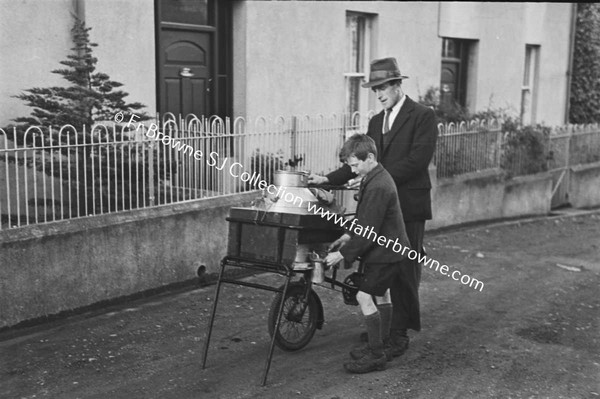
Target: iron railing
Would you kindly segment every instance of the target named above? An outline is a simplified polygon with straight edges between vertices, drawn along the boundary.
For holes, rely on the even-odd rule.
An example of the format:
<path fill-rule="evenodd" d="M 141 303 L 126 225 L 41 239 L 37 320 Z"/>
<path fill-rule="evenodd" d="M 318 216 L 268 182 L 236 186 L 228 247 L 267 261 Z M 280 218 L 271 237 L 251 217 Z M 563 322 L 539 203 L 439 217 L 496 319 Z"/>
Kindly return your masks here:
<path fill-rule="evenodd" d="M 23 132 L 0 130 L 0 201 L 1 229 L 116 212 L 213 197 L 254 190 L 258 181 L 272 182 L 274 170 L 287 168 L 324 174 L 339 167 L 338 153 L 345 138 L 354 133 L 364 133 L 372 113 L 365 115 L 260 118 L 250 121 L 240 117 L 233 120 L 214 117 L 207 118 L 190 115 L 183 117 L 167 114 L 156 118 L 156 123 L 133 124 L 108 122 L 77 130 L 72 126 L 63 126 L 59 129 L 32 127 Z M 525 167 L 527 155 L 518 151 L 509 158 L 503 153 L 507 137 L 503 132 L 501 120 L 438 124 L 439 133 L 434 158 L 438 178 L 503 167 L 513 175 L 528 173 Z M 570 165 L 600 161 L 600 127 L 596 125 L 570 125 L 554 128 L 543 147 L 550 155 L 543 170 L 563 170 Z"/>
<path fill-rule="evenodd" d="M 100 123 L 90 128 L 77 129 L 69 125 L 56 129 L 45 127 L 31 127 L 24 132 L 0 130 L 0 201 L 1 229 L 150 207 L 166 204 L 221 196 L 256 189 L 256 183 L 262 179 L 272 184 L 272 173 L 278 169 L 295 169 L 324 174 L 340 166 L 337 154 L 346 136 L 353 132 L 366 130 L 368 115 L 260 118 L 250 122 L 240 117 L 235 120 L 166 114 L 156 118 L 158 123 Z"/>
<path fill-rule="evenodd" d="M 496 168 L 500 168 L 501 157 L 502 139 L 501 120 L 475 120 L 469 122 L 438 124 L 438 130 L 439 134 L 434 157 L 438 178 L 449 177 L 466 173 Z"/>
<path fill-rule="evenodd" d="M 599 124 L 579 125 L 567 125 L 548 128 L 549 132 L 539 143 L 538 164 L 532 165 L 532 155 L 525 146 L 518 148 L 507 145 L 512 133 L 503 132 L 503 120 L 480 121 L 476 120 L 468 122 L 439 124 L 438 129 L 439 134 L 434 159 L 438 177 L 448 177 L 491 169 L 504 169 L 511 177 L 535 173 L 535 171 L 550 171 L 574 165 L 600 161 L 600 128 Z M 540 131 L 543 127 L 535 127 Z M 540 138 L 545 136 L 540 134 Z"/>

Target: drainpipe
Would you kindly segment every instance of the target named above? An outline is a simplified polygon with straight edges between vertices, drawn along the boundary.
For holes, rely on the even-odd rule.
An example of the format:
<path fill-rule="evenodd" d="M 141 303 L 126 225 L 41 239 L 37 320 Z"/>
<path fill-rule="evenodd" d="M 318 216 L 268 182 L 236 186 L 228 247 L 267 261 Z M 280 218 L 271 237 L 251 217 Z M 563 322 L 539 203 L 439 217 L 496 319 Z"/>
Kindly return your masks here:
<path fill-rule="evenodd" d="M 573 63 L 575 42 L 577 19 L 577 3 L 572 3 L 572 14 L 570 34 L 569 55 L 567 75 L 567 82 L 565 114 L 564 121 L 565 119 L 565 124 L 569 124 L 570 103 L 571 87 L 573 68 Z"/>
<path fill-rule="evenodd" d="M 85 1 L 83 0 L 72 0 L 73 12 L 74 16 L 78 19 L 82 21 L 86 20 L 85 19 Z"/>
<path fill-rule="evenodd" d="M 442 5 L 441 2 L 438 2 L 438 10 L 437 27 L 437 33 L 438 37 L 441 37 L 440 33 L 441 25 L 441 20 L 440 22 L 441 16 L 441 9 Z"/>

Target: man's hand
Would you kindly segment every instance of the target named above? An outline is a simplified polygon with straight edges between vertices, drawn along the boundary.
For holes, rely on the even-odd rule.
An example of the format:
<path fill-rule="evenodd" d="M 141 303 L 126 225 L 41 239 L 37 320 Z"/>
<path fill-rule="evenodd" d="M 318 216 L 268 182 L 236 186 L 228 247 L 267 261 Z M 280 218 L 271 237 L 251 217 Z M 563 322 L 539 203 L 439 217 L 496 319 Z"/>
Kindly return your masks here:
<path fill-rule="evenodd" d="M 339 251 L 351 238 L 351 236 L 347 234 L 344 234 L 338 239 L 332 243 L 327 248 L 328 252 L 335 251 Z"/>
<path fill-rule="evenodd" d="M 344 259 L 342 255 L 339 251 L 335 251 L 337 252 L 332 252 L 328 254 L 324 260 L 327 266 L 329 267 L 333 266 L 338 263 Z"/>
<path fill-rule="evenodd" d="M 329 181 L 327 177 L 314 174 L 310 174 L 308 178 L 308 183 L 311 184 L 319 185 L 321 184 L 325 184 L 329 183 Z"/>

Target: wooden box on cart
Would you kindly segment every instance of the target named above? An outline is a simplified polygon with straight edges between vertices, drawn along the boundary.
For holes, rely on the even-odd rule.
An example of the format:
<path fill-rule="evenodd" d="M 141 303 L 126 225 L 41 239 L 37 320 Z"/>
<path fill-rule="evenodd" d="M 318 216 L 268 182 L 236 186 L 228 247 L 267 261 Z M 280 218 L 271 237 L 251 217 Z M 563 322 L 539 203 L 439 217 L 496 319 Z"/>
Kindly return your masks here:
<path fill-rule="evenodd" d="M 227 255 L 233 257 L 279 264 L 290 268 L 294 262 L 298 245 L 305 244 L 320 244 L 333 242 L 343 234 L 344 229 L 337 225 L 332 221 L 315 214 L 302 214 L 271 212 L 249 208 L 235 208 L 230 209 L 230 215 L 227 219 L 229 226 Z"/>

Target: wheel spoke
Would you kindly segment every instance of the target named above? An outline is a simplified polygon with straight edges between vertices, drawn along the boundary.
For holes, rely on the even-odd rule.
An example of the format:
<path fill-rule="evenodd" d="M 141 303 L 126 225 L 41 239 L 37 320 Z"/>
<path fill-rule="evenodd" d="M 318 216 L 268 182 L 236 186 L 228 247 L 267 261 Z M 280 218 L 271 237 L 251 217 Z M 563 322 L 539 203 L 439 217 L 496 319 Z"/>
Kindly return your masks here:
<path fill-rule="evenodd" d="M 297 350 L 305 346 L 311 339 L 317 327 L 316 322 L 319 310 L 315 292 L 310 292 L 306 298 L 306 286 L 296 285 L 290 288 L 284 299 L 281 295 L 276 297 L 271 307 L 269 318 L 269 332 L 276 335 L 276 344 L 281 348 L 285 350 Z M 274 330 L 277 318 L 278 312 L 282 305 L 282 315 L 278 330 Z"/>
<path fill-rule="evenodd" d="M 301 298 L 296 297 L 289 297 L 284 306 L 285 311 L 284 312 L 286 316 L 291 316 L 284 319 L 280 325 L 280 334 L 286 337 L 287 340 L 295 342 L 300 341 L 309 328 L 310 320 L 310 309 L 306 307 L 300 320 L 295 322 L 296 313 L 299 309 L 303 305 L 299 303 Z M 294 320 L 290 320 L 291 317 Z"/>

